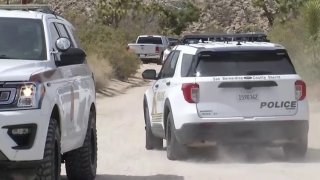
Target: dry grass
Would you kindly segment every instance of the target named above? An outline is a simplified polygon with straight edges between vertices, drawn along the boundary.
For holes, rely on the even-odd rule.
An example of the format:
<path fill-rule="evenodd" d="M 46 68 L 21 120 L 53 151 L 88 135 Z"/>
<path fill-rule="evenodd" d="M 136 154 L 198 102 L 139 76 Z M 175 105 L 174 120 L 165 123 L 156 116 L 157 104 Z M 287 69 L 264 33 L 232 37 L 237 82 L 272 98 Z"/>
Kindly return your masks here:
<path fill-rule="evenodd" d="M 94 76 L 96 85 L 96 89 L 97 91 L 102 90 L 108 86 L 108 83 L 109 81 L 112 77 L 112 68 L 108 62 L 108 61 L 98 57 L 97 55 L 89 55 L 88 58 L 88 63 L 91 69 L 94 72 Z"/>

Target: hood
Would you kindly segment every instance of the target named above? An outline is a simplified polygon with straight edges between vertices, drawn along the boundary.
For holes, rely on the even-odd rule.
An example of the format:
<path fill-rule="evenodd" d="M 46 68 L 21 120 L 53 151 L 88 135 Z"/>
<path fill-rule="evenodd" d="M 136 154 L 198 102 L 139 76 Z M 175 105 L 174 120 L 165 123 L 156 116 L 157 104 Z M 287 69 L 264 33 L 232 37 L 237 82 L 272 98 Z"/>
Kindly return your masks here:
<path fill-rule="evenodd" d="M 0 81 L 28 81 L 33 73 L 43 70 L 48 67 L 47 66 L 47 62 L 45 61 L 22 60 L 11 60 L 0 59 Z"/>

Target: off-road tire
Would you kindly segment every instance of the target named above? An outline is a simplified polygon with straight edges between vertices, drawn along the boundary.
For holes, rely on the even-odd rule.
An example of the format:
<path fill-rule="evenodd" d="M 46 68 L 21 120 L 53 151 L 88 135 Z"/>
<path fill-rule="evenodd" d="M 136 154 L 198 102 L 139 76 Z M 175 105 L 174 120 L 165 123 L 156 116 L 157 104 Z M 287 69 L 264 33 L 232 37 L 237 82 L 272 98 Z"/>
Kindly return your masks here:
<path fill-rule="evenodd" d="M 44 152 L 44 156 L 42 164 L 36 169 L 36 180 L 60 180 L 61 166 L 61 143 L 60 145 L 61 140 L 60 131 L 56 120 L 52 118 L 51 118 L 48 129 L 45 146 Z"/>
<path fill-rule="evenodd" d="M 97 141 L 96 120 L 95 113 L 91 112 L 89 118 L 88 126 L 86 135 L 83 146 L 75 150 L 69 152 L 65 154 L 66 170 L 67 176 L 69 180 L 94 180 L 96 175 L 97 163 Z"/>
<path fill-rule="evenodd" d="M 166 134 L 167 144 L 167 158 L 170 160 L 182 160 L 188 157 L 188 148 L 184 145 L 179 143 L 176 137 L 175 132 L 174 122 L 173 117 L 171 112 L 169 112 L 167 122 Z"/>
<path fill-rule="evenodd" d="M 150 120 L 148 112 L 148 107 L 143 107 L 146 109 L 144 110 L 145 116 L 145 123 L 146 143 L 145 148 L 148 150 L 157 149 L 159 150 L 163 149 L 163 139 L 161 138 L 159 138 L 153 135 L 151 128 Z"/>
<path fill-rule="evenodd" d="M 289 160 L 300 160 L 304 158 L 307 152 L 308 148 L 308 142 L 307 138 L 303 138 L 305 139 L 299 141 L 298 143 L 292 144 L 288 144 L 283 146 L 283 151 L 286 159 Z"/>

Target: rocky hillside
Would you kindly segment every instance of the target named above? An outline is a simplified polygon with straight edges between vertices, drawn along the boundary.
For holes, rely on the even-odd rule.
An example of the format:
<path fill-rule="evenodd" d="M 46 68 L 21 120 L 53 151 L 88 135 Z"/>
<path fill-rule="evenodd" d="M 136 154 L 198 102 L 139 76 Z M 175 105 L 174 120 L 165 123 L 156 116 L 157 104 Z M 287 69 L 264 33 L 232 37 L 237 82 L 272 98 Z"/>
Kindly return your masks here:
<path fill-rule="evenodd" d="M 55 10 L 57 12 L 60 14 L 64 14 L 71 10 L 72 11 L 82 12 L 84 14 L 90 17 L 94 15 L 94 6 L 96 1 L 94 0 L 46 0 L 46 2 L 52 6 Z"/>
<path fill-rule="evenodd" d="M 189 27 L 188 31 L 192 32 L 215 31 L 233 32 L 248 31 L 264 31 L 268 29 L 268 22 L 266 18 L 262 17 L 262 11 L 252 6 L 251 0 L 196 0 L 202 10 L 201 16 L 200 20 Z"/>
<path fill-rule="evenodd" d="M 88 16 L 93 16 L 94 12 L 94 5 L 96 1 L 97 0 L 24 0 L 28 3 L 35 4 L 48 4 L 59 14 L 65 14 L 69 12 L 70 10 L 72 11 L 76 10 L 77 12 L 81 12 Z M 0 0 L 0 4 L 5 4 L 8 2 L 11 4 L 20 4 L 21 2 L 21 0 Z"/>
<path fill-rule="evenodd" d="M 266 31 L 268 28 L 268 22 L 266 18 L 262 17 L 262 11 L 252 6 L 251 0 L 195 0 L 196 4 L 198 5 L 201 10 L 201 16 L 198 22 L 193 23 L 187 30 L 187 32 L 195 32 L 218 31 L 229 32 L 252 31 L 254 30 L 259 31 Z M 94 6 L 97 0 L 28 0 L 34 3 L 49 3 L 57 12 L 62 14 L 66 13 L 70 10 L 76 10 L 83 13 L 88 16 L 94 16 Z M 168 4 L 179 4 L 179 2 L 184 0 L 159 0 L 160 2 Z M 20 2 L 20 0 L 11 0 L 11 2 Z M 1 0 L 2 2 L 6 2 L 6 0 Z"/>

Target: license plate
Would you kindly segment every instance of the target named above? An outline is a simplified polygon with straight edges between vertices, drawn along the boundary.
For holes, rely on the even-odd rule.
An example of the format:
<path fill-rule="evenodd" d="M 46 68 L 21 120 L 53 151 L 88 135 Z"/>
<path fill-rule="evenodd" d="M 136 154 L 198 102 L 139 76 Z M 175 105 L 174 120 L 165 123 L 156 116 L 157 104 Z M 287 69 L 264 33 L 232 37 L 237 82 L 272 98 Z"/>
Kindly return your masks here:
<path fill-rule="evenodd" d="M 259 98 L 258 94 L 239 94 L 238 97 L 238 101 L 258 101 L 259 99 Z"/>

